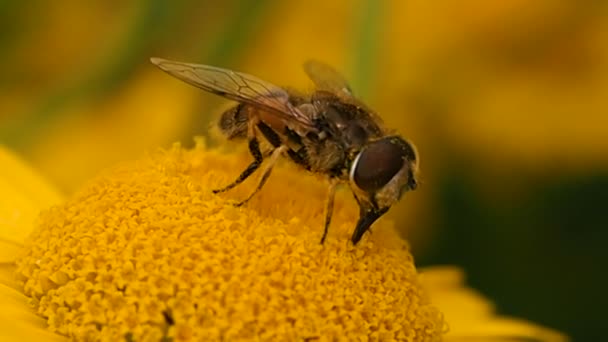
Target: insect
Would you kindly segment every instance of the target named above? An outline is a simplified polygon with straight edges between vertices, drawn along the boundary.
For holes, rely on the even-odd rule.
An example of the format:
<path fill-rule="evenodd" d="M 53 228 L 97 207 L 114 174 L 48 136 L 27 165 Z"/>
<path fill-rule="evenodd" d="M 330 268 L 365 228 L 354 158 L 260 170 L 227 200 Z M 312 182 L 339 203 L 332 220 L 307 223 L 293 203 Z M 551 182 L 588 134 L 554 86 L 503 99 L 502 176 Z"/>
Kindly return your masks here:
<path fill-rule="evenodd" d="M 332 216 L 336 186 L 341 183 L 348 183 L 360 209 L 359 218 L 351 238 L 353 244 L 357 244 L 371 225 L 408 191 L 417 188 L 416 174 L 418 169 L 417 152 L 412 144 L 400 136 L 384 128 L 381 119 L 371 110 L 355 97 L 343 76 L 330 66 L 317 61 L 309 61 L 304 64 L 304 70 L 317 89 L 309 95 L 300 95 L 247 74 L 211 66 L 172 61 L 152 57 L 151 62 L 167 73 L 194 86 L 237 102 L 235 106 L 224 112 L 219 120 L 219 129 L 230 139 L 246 139 L 253 160 L 231 184 L 212 192 L 218 193 L 230 190 L 244 181 L 266 162 L 257 187 L 238 206 L 245 204 L 264 186 L 278 158 L 284 155 L 306 170 L 326 175 L 329 181 L 324 227 L 321 243 L 326 239 Z M 262 154 L 259 138 L 264 138 L 272 148 Z"/>

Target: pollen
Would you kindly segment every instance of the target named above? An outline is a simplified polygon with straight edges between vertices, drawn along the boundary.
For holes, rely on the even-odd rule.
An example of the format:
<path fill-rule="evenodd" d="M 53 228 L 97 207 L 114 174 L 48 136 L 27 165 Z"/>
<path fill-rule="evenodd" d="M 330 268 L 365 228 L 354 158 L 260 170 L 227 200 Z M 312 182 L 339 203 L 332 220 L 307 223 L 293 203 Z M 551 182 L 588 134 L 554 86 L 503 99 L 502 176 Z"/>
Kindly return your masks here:
<path fill-rule="evenodd" d="M 17 272 L 25 293 L 53 331 L 77 340 L 135 341 L 242 340 L 294 341 L 308 340 L 439 341 L 446 329 L 441 314 L 421 288 L 408 244 L 401 239 L 390 221 L 384 218 L 377 222 L 358 245 L 353 246 L 349 239 L 358 217 L 358 207 L 346 188 L 338 193 L 328 240 L 321 246 L 327 184 L 322 177 L 299 170 L 285 162 L 278 166 L 264 188 L 244 207 L 235 207 L 234 203 L 246 197 L 258 184 L 255 176 L 225 194 L 216 195 L 211 192 L 233 181 L 252 159 L 243 152 L 231 152 L 207 147 L 200 140 L 195 148 L 187 149 L 176 145 L 171 149 L 152 153 L 140 160 L 123 164 L 105 172 L 89 183 L 70 200 L 42 213 L 18 263 Z"/>

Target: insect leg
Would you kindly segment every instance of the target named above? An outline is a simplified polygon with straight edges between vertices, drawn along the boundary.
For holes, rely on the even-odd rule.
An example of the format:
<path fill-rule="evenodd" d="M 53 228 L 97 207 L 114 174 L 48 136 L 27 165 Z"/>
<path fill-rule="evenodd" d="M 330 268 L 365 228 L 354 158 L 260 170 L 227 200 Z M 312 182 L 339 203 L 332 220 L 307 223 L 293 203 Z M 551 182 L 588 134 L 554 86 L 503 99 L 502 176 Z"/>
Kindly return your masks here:
<path fill-rule="evenodd" d="M 334 201 L 336 189 L 337 181 L 335 178 L 331 178 L 328 193 L 328 197 L 326 207 L 326 215 L 325 219 L 324 232 L 321 240 L 321 244 L 323 244 L 327 236 L 329 227 L 332 217 L 334 205 Z"/>
<path fill-rule="evenodd" d="M 237 207 L 243 205 L 249 201 L 264 185 L 269 177 L 275 164 L 279 157 L 283 152 L 287 150 L 287 146 L 283 145 L 275 149 L 274 149 L 266 166 L 264 170 L 260 180 L 257 186 L 253 192 L 244 200 L 236 204 Z"/>
<path fill-rule="evenodd" d="M 255 134 L 255 124 L 252 119 L 249 123 L 248 131 L 249 143 L 248 141 L 249 150 L 253 157 L 254 157 L 254 161 L 248 165 L 248 166 L 238 177 L 235 181 L 229 184 L 225 187 L 220 189 L 216 189 L 212 191 L 215 194 L 219 193 L 224 192 L 233 188 L 241 183 L 245 180 L 259 168 L 263 160 L 263 156 L 259 146 L 259 142 Z"/>

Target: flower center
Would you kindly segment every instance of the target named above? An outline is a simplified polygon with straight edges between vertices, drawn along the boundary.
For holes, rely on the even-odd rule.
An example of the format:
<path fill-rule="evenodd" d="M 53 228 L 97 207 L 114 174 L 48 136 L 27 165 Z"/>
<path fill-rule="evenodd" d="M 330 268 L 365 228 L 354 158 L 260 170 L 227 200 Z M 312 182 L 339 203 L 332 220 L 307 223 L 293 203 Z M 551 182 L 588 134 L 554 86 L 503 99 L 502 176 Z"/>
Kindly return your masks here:
<path fill-rule="evenodd" d="M 245 197 L 255 184 L 245 184 L 224 195 L 212 195 L 211 190 L 233 180 L 248 160 L 244 156 L 227 155 L 199 146 L 192 150 L 176 148 L 109 171 L 90 183 L 70 201 L 43 213 L 18 265 L 18 277 L 23 283 L 25 293 L 33 298 L 40 314 L 48 319 L 50 329 L 76 339 L 145 340 L 228 340 L 258 338 L 266 340 L 299 340 L 318 337 L 434 340 L 440 339 L 443 329 L 442 317 L 418 285 L 416 270 L 407 247 L 387 221 L 379 221 L 372 233 L 354 248 L 348 239 L 357 217 L 356 205 L 346 193 L 339 194 L 330 233 L 324 245 L 318 244 L 322 233 L 325 186 L 314 177 L 288 167 L 279 167 L 266 186 L 245 208 L 234 208 L 232 200 Z"/>

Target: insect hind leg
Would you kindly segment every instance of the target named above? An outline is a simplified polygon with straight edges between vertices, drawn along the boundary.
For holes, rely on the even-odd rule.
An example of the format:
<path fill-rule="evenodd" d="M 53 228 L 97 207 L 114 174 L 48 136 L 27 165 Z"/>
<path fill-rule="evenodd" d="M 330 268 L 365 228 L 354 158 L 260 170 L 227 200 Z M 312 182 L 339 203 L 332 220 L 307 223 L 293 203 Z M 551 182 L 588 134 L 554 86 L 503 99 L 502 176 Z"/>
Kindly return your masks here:
<path fill-rule="evenodd" d="M 271 173 L 273 168 L 277 161 L 279 156 L 288 149 L 284 145 L 280 147 L 273 150 L 271 154 L 270 158 L 263 172 L 259 182 L 257 186 L 247 198 L 240 202 L 234 206 L 241 206 L 247 203 L 254 195 L 260 191 L 265 184 Z"/>
<path fill-rule="evenodd" d="M 264 158 L 262 153 L 260 149 L 259 142 L 255 134 L 252 123 L 250 123 L 249 128 L 249 142 L 248 144 L 249 150 L 254 159 L 247 167 L 238 177 L 235 181 L 229 184 L 223 188 L 212 190 L 213 194 L 221 193 L 229 190 L 235 187 L 240 184 L 244 181 L 250 176 L 259 168 L 262 163 Z"/>
<path fill-rule="evenodd" d="M 328 232 L 332 217 L 334 206 L 335 193 L 336 193 L 337 180 L 333 178 L 330 181 L 326 206 L 325 217 L 324 232 L 320 242 L 322 245 L 325 242 Z"/>

